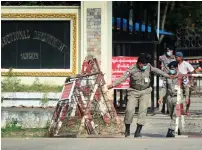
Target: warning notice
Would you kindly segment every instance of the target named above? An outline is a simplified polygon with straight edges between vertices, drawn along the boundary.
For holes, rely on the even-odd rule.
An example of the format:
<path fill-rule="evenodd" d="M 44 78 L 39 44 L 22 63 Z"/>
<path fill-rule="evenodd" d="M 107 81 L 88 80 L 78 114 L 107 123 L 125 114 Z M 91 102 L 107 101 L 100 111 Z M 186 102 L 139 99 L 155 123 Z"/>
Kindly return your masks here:
<path fill-rule="evenodd" d="M 138 57 L 133 57 L 119 56 L 115 56 L 117 57 L 112 57 L 112 82 L 113 82 L 121 77 L 126 70 L 132 65 L 137 63 Z M 126 81 L 119 85 L 120 86 L 115 87 L 115 89 L 125 89 L 129 88 L 129 77 Z"/>

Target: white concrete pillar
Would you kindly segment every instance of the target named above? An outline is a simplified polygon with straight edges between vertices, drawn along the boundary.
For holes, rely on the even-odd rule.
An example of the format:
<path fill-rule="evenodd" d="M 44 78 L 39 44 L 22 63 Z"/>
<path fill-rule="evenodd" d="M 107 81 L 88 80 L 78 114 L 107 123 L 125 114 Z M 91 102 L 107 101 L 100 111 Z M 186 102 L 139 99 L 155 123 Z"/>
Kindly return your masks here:
<path fill-rule="evenodd" d="M 109 84 L 111 81 L 111 73 L 112 45 L 112 2 L 106 1 L 93 1 L 95 2 L 82 1 L 81 4 L 81 57 L 81 66 L 82 64 L 84 59 L 88 54 L 92 54 L 98 59 L 101 69 L 105 75 L 106 82 Z"/>

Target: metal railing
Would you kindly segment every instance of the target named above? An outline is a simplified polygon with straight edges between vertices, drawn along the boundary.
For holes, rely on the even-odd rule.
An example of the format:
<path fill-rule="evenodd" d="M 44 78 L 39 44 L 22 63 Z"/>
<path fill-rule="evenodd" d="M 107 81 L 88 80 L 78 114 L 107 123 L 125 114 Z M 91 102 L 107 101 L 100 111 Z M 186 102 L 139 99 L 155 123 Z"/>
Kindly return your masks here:
<path fill-rule="evenodd" d="M 188 115 L 189 108 L 191 103 L 191 99 L 190 98 L 187 102 L 186 98 L 184 102 L 183 89 L 183 82 L 184 78 L 188 78 L 189 80 L 189 81 L 188 85 L 190 89 L 195 91 L 199 93 L 200 95 L 201 89 L 201 83 L 200 83 L 202 78 L 202 74 L 180 74 L 179 76 L 178 74 L 178 79 L 177 94 L 176 111 L 175 131 L 175 136 L 177 136 L 179 135 L 178 131 L 181 123 L 182 133 L 183 132 L 185 132 L 185 116 Z M 185 108 L 184 110 L 184 104 L 186 101 L 186 109 Z M 186 110 L 186 113 L 186 114 L 185 113 L 185 109 Z M 197 82 L 194 82 L 195 81 Z M 197 84 L 194 84 L 195 83 Z M 181 119 L 181 122 L 180 121 Z"/>

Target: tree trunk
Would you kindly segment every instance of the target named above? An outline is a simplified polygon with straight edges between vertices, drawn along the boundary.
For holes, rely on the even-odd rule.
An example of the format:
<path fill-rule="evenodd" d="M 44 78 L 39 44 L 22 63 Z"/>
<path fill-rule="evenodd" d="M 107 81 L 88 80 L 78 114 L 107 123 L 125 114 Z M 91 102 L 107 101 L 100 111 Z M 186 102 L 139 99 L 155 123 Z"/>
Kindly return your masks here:
<path fill-rule="evenodd" d="M 161 28 L 163 31 L 165 26 L 166 20 L 168 9 L 170 2 L 167 2 L 166 5 L 164 12 L 164 13 L 161 25 Z M 169 12 L 170 14 L 173 10 L 175 6 L 175 1 L 172 1 L 171 3 L 171 7 Z M 164 37 L 164 35 L 161 35 L 159 41 L 159 43 L 161 43 Z"/>
<path fill-rule="evenodd" d="M 168 8 L 169 4 L 168 0 L 166 3 L 166 4 L 163 17 L 161 25 L 161 29 L 164 30 L 165 23 L 167 15 Z M 159 43 L 161 43 L 164 37 L 164 35 L 161 35 L 159 41 Z"/>

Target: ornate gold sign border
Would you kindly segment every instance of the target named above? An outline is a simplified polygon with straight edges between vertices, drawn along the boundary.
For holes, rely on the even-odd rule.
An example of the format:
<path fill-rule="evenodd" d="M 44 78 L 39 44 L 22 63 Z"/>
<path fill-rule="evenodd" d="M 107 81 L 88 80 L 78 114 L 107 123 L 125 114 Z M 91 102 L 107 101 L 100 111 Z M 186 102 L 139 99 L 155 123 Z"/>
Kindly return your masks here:
<path fill-rule="evenodd" d="M 77 40 L 77 18 L 76 13 L 2 13 L 1 16 L 2 19 L 10 18 L 8 19 L 17 18 L 51 18 L 65 18 L 70 19 L 73 23 L 73 27 L 70 28 L 73 28 L 73 35 L 71 39 L 73 44 L 72 45 L 72 68 L 70 72 L 49 72 L 15 72 L 13 73 L 17 76 L 33 76 L 42 77 L 46 76 L 50 77 L 54 76 L 56 77 L 61 76 L 69 76 L 74 75 L 76 74 L 77 66 L 77 42 L 76 44 Z M 8 75 L 8 72 L 1 72 L 1 75 L 4 76 Z"/>

